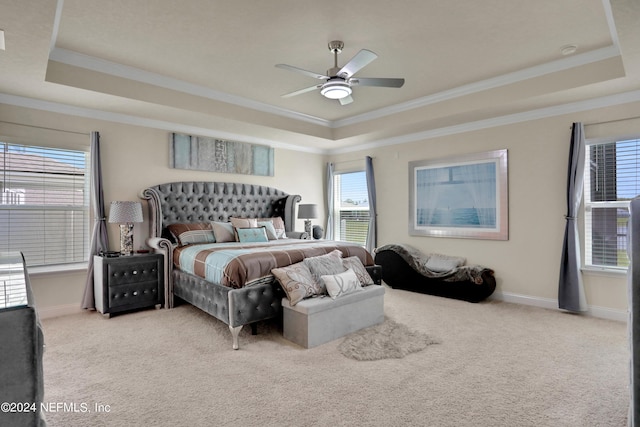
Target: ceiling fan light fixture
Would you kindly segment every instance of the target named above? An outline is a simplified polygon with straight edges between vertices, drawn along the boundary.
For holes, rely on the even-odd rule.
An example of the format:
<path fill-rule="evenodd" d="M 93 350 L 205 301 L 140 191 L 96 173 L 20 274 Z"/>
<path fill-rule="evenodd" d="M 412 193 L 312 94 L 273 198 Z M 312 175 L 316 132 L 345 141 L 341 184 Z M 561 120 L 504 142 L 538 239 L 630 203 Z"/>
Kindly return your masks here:
<path fill-rule="evenodd" d="M 341 79 L 331 79 L 324 84 L 321 89 L 321 94 L 327 98 L 332 99 L 341 99 L 351 95 L 352 91 L 350 85 Z"/>

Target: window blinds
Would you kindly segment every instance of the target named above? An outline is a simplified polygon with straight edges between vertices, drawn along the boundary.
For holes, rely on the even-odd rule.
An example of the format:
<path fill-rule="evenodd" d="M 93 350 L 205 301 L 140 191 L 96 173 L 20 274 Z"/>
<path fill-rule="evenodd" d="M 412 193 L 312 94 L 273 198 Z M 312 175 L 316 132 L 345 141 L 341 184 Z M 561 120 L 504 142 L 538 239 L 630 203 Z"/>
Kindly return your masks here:
<path fill-rule="evenodd" d="M 628 234 L 629 201 L 640 194 L 640 139 L 627 140 L 593 144 L 587 146 L 585 169 L 585 263 L 590 266 L 596 266 L 608 268 L 625 268 L 629 265 L 626 254 Z"/>
<path fill-rule="evenodd" d="M 357 243 L 362 245 L 366 244 L 369 220 L 369 206 L 366 179 L 366 175 L 364 171 L 353 172 L 336 174 L 334 184 L 334 206 L 336 210 L 334 217 L 335 221 L 336 239 L 346 241 Z"/>
<path fill-rule="evenodd" d="M 0 142 L 0 244 L 0 251 L 19 251 L 24 254 L 27 265 L 36 266 L 81 262 L 87 261 L 89 239 L 88 161 L 86 152 L 43 147 L 39 147 Z"/>

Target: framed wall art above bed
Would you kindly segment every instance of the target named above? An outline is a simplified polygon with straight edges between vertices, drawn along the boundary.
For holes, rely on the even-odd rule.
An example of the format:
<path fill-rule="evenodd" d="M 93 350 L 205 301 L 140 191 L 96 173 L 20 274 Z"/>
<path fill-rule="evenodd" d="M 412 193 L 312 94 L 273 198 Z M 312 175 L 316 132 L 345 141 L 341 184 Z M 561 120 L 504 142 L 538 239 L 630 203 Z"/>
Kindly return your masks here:
<path fill-rule="evenodd" d="M 508 240 L 508 154 L 506 149 L 446 158 L 415 161 L 409 162 L 409 235 L 444 237 L 501 240 Z"/>

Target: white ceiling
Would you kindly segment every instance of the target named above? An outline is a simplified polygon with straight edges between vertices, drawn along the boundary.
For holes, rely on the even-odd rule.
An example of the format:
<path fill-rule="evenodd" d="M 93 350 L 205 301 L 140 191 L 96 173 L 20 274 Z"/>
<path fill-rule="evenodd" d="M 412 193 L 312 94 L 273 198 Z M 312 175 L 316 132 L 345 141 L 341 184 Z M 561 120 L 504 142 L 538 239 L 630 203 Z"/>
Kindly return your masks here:
<path fill-rule="evenodd" d="M 562 107 L 583 108 L 590 103 L 640 101 L 640 3 L 636 0 L 458 0 L 454 1 L 408 0 L 393 3 L 385 0 L 316 1 L 194 0 L 0 0 L 0 29 L 5 30 L 6 50 L 0 52 L 0 102 L 166 129 L 321 152 L 338 152 L 379 144 L 403 142 L 446 129 L 557 110 Z M 342 66 L 362 48 L 374 51 L 380 57 L 355 75 L 361 77 L 405 77 L 403 88 L 354 87 L 353 103 L 345 106 L 324 98 L 316 91 L 285 99 L 281 95 L 319 83 L 303 75 L 276 68 L 275 64 L 284 63 L 322 74 L 334 64 L 327 45 L 330 40 L 344 40 L 345 47 L 337 62 Z M 574 55 L 562 55 L 561 49 L 569 44 L 578 46 Z"/>

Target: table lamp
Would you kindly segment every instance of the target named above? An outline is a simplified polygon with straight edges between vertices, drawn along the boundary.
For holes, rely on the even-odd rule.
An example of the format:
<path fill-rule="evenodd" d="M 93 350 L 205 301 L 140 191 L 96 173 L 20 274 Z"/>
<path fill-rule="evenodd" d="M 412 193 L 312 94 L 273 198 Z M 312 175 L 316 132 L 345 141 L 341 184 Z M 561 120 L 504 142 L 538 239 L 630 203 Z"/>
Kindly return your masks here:
<path fill-rule="evenodd" d="M 317 205 L 313 204 L 300 204 L 298 207 L 298 219 L 305 219 L 304 223 L 305 231 L 309 236 L 309 238 L 313 238 L 312 232 L 311 219 L 318 218 L 318 210 Z"/>
<path fill-rule="evenodd" d="M 109 223 L 120 223 L 120 236 L 121 254 L 126 256 L 133 255 L 133 223 L 139 222 L 143 222 L 143 217 L 141 203 L 139 202 L 125 201 L 113 201 L 110 206 Z"/>

